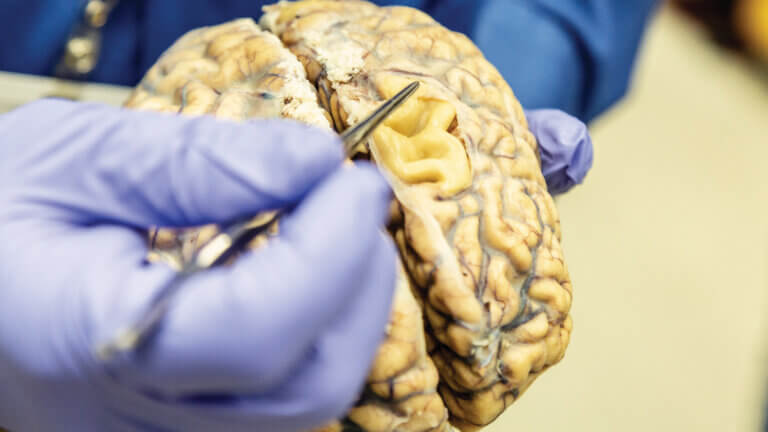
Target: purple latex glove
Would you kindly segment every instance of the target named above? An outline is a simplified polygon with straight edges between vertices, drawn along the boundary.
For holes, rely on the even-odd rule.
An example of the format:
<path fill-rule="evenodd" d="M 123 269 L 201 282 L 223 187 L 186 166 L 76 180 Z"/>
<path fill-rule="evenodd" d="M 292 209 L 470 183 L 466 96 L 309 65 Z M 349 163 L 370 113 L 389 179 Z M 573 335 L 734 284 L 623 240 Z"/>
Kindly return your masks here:
<path fill-rule="evenodd" d="M 539 144 L 543 171 L 550 193 L 555 195 L 564 193 L 583 181 L 592 165 L 593 159 L 593 147 L 587 126 L 579 120 L 559 110 L 544 109 L 527 111 L 526 115 L 530 130 L 536 137 Z"/>
<path fill-rule="evenodd" d="M 33 103 L 0 117 L 0 426 L 15 431 L 275 431 L 307 429 L 342 415 L 356 399 L 385 329 L 394 290 L 395 248 L 380 230 L 388 214 L 389 189 L 375 170 L 367 165 L 342 168 L 339 138 L 307 126 L 278 120 L 236 124 L 208 118 L 189 118 L 50 100 Z M 185 226 L 227 221 L 265 209 L 297 204 L 281 225 L 281 235 L 267 247 L 242 256 L 234 266 L 212 270 L 189 279 L 156 338 L 141 354 L 108 368 L 95 360 L 91 349 L 136 317 L 156 290 L 174 275 L 165 265 L 145 263 L 146 248 L 142 230 L 154 225 Z"/>

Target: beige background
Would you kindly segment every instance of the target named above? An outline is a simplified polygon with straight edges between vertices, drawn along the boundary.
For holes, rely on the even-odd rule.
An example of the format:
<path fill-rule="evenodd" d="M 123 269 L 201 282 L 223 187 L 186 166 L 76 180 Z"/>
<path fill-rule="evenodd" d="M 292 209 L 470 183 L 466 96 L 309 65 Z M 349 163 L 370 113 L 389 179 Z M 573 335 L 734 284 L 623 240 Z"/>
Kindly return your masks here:
<path fill-rule="evenodd" d="M 559 200 L 566 258 L 574 280 L 574 332 L 568 353 L 562 362 L 544 375 L 489 431 L 760 431 L 764 392 L 768 396 L 766 323 L 765 317 L 768 269 L 768 80 L 761 81 L 736 59 L 711 47 L 686 22 L 666 12 L 655 21 L 639 63 L 630 97 L 594 125 L 592 133 L 596 150 L 594 167 L 585 184 Z"/>
<path fill-rule="evenodd" d="M 738 60 L 711 47 L 687 23 L 666 12 L 656 20 L 643 51 L 630 97 L 594 125 L 595 165 L 585 184 L 559 200 L 563 225 L 565 250 L 575 285 L 575 332 L 565 360 L 546 374 L 488 431 L 756 431 L 760 428 L 766 377 L 766 321 L 761 314 L 766 306 L 768 243 L 768 80 L 760 81 Z M 60 93 L 117 104 L 125 97 L 125 90 L 101 86 L 74 87 L 58 85 L 49 80 L 0 74 L 0 111 L 38 96 Z"/>

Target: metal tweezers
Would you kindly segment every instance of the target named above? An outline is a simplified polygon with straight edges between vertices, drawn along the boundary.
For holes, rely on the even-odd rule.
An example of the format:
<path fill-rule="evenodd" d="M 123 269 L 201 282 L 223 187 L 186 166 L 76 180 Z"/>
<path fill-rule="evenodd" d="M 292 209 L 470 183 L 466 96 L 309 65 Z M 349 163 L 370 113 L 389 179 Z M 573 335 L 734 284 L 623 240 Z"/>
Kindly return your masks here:
<path fill-rule="evenodd" d="M 287 209 L 279 209 L 259 219 L 265 222 L 255 224 L 252 217 L 223 226 L 221 231 L 202 246 L 182 268 L 174 278 L 157 292 L 145 311 L 134 323 L 120 331 L 113 339 L 96 347 L 95 354 L 102 361 L 110 361 L 118 355 L 125 355 L 138 349 L 155 333 L 166 314 L 175 295 L 181 290 L 186 280 L 197 273 L 224 263 L 237 253 L 243 250 L 250 241 L 259 235 L 269 231 L 284 213 Z M 353 156 L 360 145 L 364 144 L 372 132 L 412 95 L 419 87 L 419 82 L 412 82 L 361 122 L 341 134 L 344 150 L 347 157 Z"/>

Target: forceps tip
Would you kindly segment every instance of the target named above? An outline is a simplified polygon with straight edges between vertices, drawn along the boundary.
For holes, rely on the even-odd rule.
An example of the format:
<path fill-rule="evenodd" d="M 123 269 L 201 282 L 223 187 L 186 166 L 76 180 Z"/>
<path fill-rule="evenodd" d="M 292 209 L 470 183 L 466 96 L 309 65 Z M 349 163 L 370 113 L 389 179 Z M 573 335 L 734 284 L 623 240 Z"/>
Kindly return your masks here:
<path fill-rule="evenodd" d="M 420 85 L 420 81 L 413 81 L 401 90 L 394 96 L 383 103 L 374 113 L 357 125 L 342 133 L 342 138 L 344 142 L 345 152 L 346 156 L 351 156 L 356 148 L 365 141 L 368 136 L 418 89 Z"/>

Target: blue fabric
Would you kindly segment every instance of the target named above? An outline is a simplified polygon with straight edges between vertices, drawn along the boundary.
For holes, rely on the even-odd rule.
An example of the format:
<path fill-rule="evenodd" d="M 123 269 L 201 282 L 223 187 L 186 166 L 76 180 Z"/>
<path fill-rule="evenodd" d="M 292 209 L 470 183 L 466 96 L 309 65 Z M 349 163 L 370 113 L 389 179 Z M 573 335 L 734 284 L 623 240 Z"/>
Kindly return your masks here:
<path fill-rule="evenodd" d="M 423 9 L 449 28 L 469 35 L 503 74 L 526 108 L 558 108 L 587 122 L 598 115 L 626 93 L 635 54 L 646 22 L 658 0 L 377 0 L 379 5 L 406 5 Z M 239 17 L 249 16 L 258 18 L 262 6 L 275 0 L 122 0 L 105 28 L 104 37 L 105 48 L 100 63 L 90 78 L 97 82 L 134 85 L 167 47 L 186 31 L 200 26 L 217 24 Z M 69 31 L 78 19 L 85 1 L 37 0 L 6 0 L 0 20 L 0 70 L 46 75 L 51 74 Z"/>

